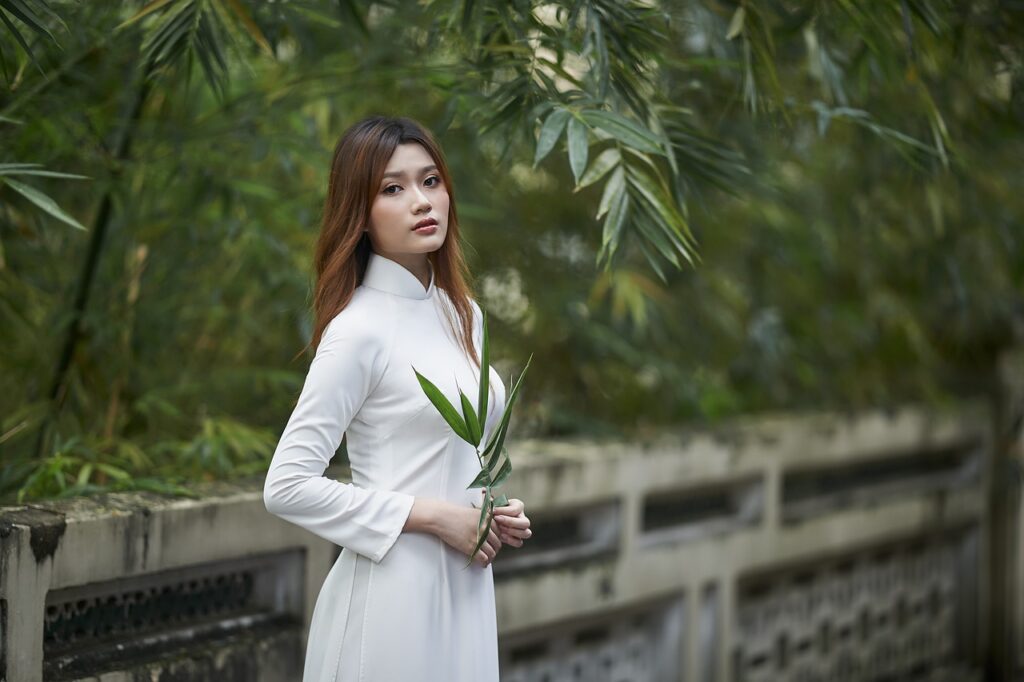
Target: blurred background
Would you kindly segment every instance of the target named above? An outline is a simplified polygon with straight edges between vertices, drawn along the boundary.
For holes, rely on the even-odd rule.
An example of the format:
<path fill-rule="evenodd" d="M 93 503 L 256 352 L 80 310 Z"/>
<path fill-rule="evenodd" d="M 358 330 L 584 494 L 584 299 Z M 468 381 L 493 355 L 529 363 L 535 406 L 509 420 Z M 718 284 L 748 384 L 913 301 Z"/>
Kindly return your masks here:
<path fill-rule="evenodd" d="M 298 679 L 310 607 L 338 549 L 266 515 L 257 490 L 308 368 L 313 253 L 333 145 L 347 125 L 375 113 L 412 116 L 434 131 L 446 153 L 476 297 L 489 312 L 493 363 L 507 383 L 534 354 L 512 424 L 510 495 L 526 500 L 536 539 L 495 562 L 503 680 L 1024 680 L 1024 551 L 1020 542 L 1024 396 L 1024 5 L 1010 0 L 684 1 L 585 0 L 321 1 L 173 0 L 106 2 L 0 0 L 0 503 L 0 679 L 113 679 L 142 669 L 192 678 Z M 210 642 L 210 651 L 181 655 L 185 642 Z"/>

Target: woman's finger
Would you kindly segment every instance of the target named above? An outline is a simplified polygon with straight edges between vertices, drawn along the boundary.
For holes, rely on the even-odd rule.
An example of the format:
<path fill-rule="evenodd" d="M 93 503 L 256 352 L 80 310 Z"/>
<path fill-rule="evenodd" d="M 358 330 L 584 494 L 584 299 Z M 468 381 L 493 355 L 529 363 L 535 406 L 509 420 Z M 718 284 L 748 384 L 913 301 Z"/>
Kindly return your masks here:
<path fill-rule="evenodd" d="M 523 513 L 525 509 L 525 505 L 522 500 L 515 498 L 511 498 L 508 505 L 498 507 L 494 507 L 494 513 L 497 514 L 499 513 L 504 515 L 513 516 L 517 516 Z"/>
<path fill-rule="evenodd" d="M 488 554 L 488 563 L 492 562 L 501 548 L 501 542 L 494 530 L 488 532 L 488 538 L 485 545 L 488 549 L 487 556 Z"/>
<path fill-rule="evenodd" d="M 510 545 L 514 547 L 521 547 L 523 544 L 523 540 L 518 538 L 510 537 L 512 536 L 503 535 L 502 538 L 503 543 Z"/>
<path fill-rule="evenodd" d="M 506 529 L 502 532 L 505 536 L 512 537 L 519 539 L 529 539 L 532 535 L 532 529 Z"/>
<path fill-rule="evenodd" d="M 495 515 L 494 518 L 495 522 L 506 528 L 524 529 L 530 527 L 530 522 L 528 518 L 524 516 L 515 516 Z"/>

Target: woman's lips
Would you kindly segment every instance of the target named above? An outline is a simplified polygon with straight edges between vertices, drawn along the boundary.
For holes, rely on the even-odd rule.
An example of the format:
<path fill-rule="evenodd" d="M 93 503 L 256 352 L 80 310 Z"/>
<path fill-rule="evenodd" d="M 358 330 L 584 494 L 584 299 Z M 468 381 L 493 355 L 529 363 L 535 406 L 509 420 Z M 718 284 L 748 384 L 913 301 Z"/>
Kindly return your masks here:
<path fill-rule="evenodd" d="M 430 235 L 436 232 L 437 228 L 438 227 L 436 223 L 430 223 L 430 224 L 414 229 L 415 233 L 423 235 Z"/>

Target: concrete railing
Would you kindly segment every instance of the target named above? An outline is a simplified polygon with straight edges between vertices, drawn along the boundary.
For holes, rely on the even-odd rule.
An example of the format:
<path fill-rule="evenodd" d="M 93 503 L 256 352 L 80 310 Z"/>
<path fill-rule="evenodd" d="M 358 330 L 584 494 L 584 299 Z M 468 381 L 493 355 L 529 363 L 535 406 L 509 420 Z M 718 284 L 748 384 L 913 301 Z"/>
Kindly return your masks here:
<path fill-rule="evenodd" d="M 986 492 L 991 447 L 988 414 L 978 405 L 938 414 L 909 408 L 892 414 L 793 416 L 741 420 L 713 429 L 664 433 L 651 442 L 517 441 L 510 446 L 515 468 L 505 490 L 526 501 L 535 534 L 523 549 L 504 548 L 495 563 L 502 674 L 504 682 L 692 680 L 701 682 L 871 679 L 882 676 L 976 680 L 984 649 Z M 246 482 L 208 486 L 201 500 L 173 499 L 147 494 L 118 494 L 0 509 L 0 678 L 7 680 L 129 680 L 134 673 L 172 670 L 182 679 L 299 680 L 311 607 L 340 549 L 264 511 L 261 477 Z"/>

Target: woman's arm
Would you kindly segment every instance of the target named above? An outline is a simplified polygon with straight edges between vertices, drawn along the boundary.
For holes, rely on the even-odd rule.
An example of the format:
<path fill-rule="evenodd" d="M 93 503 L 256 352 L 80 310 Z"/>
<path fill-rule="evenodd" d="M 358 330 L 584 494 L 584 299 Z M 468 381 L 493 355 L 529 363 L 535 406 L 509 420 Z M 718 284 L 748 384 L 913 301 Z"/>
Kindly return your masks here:
<path fill-rule="evenodd" d="M 436 498 L 416 497 L 410 513 L 403 528 L 407 532 L 421 532 L 433 534 L 437 534 L 439 530 L 439 522 L 444 518 L 444 509 L 447 503 Z"/>
<path fill-rule="evenodd" d="M 413 507 L 414 497 L 404 492 L 366 489 L 322 476 L 353 417 L 381 376 L 387 359 L 387 349 L 379 331 L 345 309 L 327 326 L 310 367 L 298 400 L 276 448 L 264 485 L 264 503 L 268 511 L 321 537 L 379 562 L 391 548 L 401 532 Z"/>

